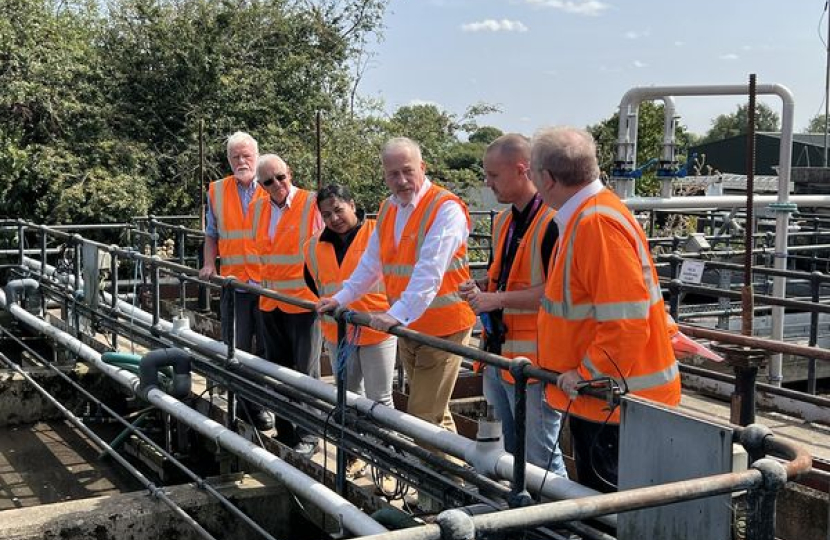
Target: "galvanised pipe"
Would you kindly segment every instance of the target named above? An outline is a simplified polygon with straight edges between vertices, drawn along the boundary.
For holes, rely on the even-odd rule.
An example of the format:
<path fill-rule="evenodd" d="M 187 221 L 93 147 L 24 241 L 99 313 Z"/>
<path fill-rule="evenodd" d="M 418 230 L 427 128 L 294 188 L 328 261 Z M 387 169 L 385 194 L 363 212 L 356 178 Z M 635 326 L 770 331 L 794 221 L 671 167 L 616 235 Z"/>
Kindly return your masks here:
<path fill-rule="evenodd" d="M 387 530 L 349 502 L 316 481 L 262 448 L 234 433 L 218 423 L 202 415 L 190 407 L 156 388 L 150 388 L 146 393 L 147 401 L 180 420 L 216 444 L 237 455 L 284 483 L 290 489 L 327 513 L 341 519 L 344 526 L 357 535 L 376 534 Z M 139 378 L 127 371 L 102 362 L 100 353 L 75 338 L 35 316 L 30 314 L 17 304 L 8 304 L 8 309 L 14 316 L 35 330 L 50 337 L 93 364 L 98 369 L 135 394 L 139 385 Z M 7 305 L 5 293 L 0 292 L 0 305 Z"/>
<path fill-rule="evenodd" d="M 830 361 L 830 350 L 817 347 L 811 347 L 763 338 L 751 336 L 744 336 L 724 331 L 679 323 L 680 330 L 686 335 L 703 339 L 768 350 L 775 353 L 787 354 L 826 361 Z"/>
<path fill-rule="evenodd" d="M 806 206 L 819 206 L 828 204 L 811 204 L 808 198 L 796 197 L 790 198 L 790 185 L 794 116 L 794 99 L 790 90 L 782 85 L 776 84 L 760 84 L 755 87 L 757 94 L 776 95 L 782 99 L 782 122 L 779 160 L 778 191 L 777 198 L 772 203 L 777 214 L 776 223 L 774 267 L 782 270 L 787 268 L 788 243 L 787 238 L 790 215 L 796 203 Z M 620 104 L 621 117 L 620 124 L 622 125 L 622 111 L 627 110 L 631 104 L 638 104 L 645 100 L 660 99 L 664 96 L 690 96 L 743 95 L 748 91 L 745 85 L 703 85 L 701 86 L 672 86 L 638 87 L 630 89 L 623 97 Z M 772 339 L 784 341 L 784 320 L 785 308 L 776 306 L 772 312 Z M 776 354 L 771 359 L 768 378 L 771 383 L 780 386 L 782 379 L 783 357 Z M 773 281 L 773 295 L 783 299 L 786 294 L 786 278 L 776 277 Z M 720 198 L 703 198 L 681 198 L 684 205 L 695 203 L 690 199 L 707 199 L 720 202 Z M 630 149 L 636 166 L 636 137 L 631 144 Z M 812 196 L 817 202 L 829 197 Z M 710 208 L 714 205 L 704 203 L 701 208 Z M 760 203 L 765 197 L 758 197 L 754 204 Z M 651 209 L 657 208 L 653 202 L 647 207 Z M 631 193 L 634 192 L 632 181 Z M 736 207 L 743 206 L 737 202 Z M 668 200 L 673 203 L 674 199 Z M 682 206 L 688 208 L 693 206 Z"/>
<path fill-rule="evenodd" d="M 157 486 L 94 432 L 80 419 L 62 404 L 28 374 L 0 351 L 0 361 L 23 377 L 40 394 L 63 414 L 67 420 L 79 430 L 106 454 L 110 456 L 145 487 L 152 497 L 156 498 L 168 507 L 173 513 L 184 521 L 202 537 L 211 540 L 215 540 L 215 538 L 179 506 L 167 496 L 163 489 Z"/>

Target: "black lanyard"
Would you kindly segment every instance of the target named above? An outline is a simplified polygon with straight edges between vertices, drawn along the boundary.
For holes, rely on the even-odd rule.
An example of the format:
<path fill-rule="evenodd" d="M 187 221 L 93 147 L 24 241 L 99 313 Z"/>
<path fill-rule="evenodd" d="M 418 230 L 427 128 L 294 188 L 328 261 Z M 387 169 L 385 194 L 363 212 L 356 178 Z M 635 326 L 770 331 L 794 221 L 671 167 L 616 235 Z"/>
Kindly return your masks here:
<path fill-rule="evenodd" d="M 541 197 L 537 192 L 530 203 L 530 210 L 519 228 L 516 219 L 512 219 L 508 229 L 507 236 L 502 254 L 501 265 L 497 286 L 497 290 L 501 291 L 505 290 L 510 271 L 519 245 L 524 235 L 541 207 L 542 201 Z"/>

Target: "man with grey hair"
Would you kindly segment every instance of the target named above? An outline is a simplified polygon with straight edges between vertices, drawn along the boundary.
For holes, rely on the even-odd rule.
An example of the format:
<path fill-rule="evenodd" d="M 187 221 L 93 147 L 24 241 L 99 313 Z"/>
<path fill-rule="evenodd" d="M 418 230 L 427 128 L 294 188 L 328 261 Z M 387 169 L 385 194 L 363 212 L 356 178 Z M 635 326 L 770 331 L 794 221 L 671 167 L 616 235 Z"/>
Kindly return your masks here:
<path fill-rule="evenodd" d="M 247 253 L 254 264 L 253 277 L 264 287 L 287 296 L 313 303 L 317 302 L 317 297 L 306 285 L 303 275 L 304 264 L 303 245 L 324 226 L 316 202 L 315 194 L 293 185 L 292 171 L 281 157 L 268 153 L 260 158 L 257 167 L 258 179 L 268 196 L 255 201 L 252 212 L 251 227 L 253 234 L 248 243 Z M 292 304 L 261 296 L 259 303 L 266 358 L 270 361 L 291 368 L 314 378 L 320 378 L 320 357 L 322 345 L 322 332 L 317 313 L 300 308 Z M 297 452 L 310 458 L 319 448 L 317 436 L 301 430 L 294 430 L 288 421 L 277 419 L 277 437 L 281 442 L 293 446 Z"/>
<path fill-rule="evenodd" d="M 200 279 L 208 279 L 217 274 L 216 259 L 219 255 L 221 275 L 234 277 L 243 282 L 251 280 L 251 272 L 245 256 L 245 239 L 251 233 L 245 222 L 253 200 L 267 196 L 256 180 L 256 165 L 258 157 L 258 143 L 249 133 L 237 131 L 227 139 L 227 158 L 233 174 L 210 184 L 207 201 L 203 267 L 199 271 Z M 233 299 L 236 347 L 261 357 L 264 344 L 259 325 L 258 296 L 237 288 L 232 297 L 223 290 L 220 306 L 220 316 L 223 339 L 227 342 L 231 335 L 230 303 Z M 252 423 L 260 430 L 269 430 L 273 425 L 269 414 L 252 404 L 248 409 Z"/>
<path fill-rule="evenodd" d="M 380 153 L 385 181 L 392 194 L 380 207 L 376 228 L 356 269 L 337 294 L 330 298 L 321 298 L 317 311 L 327 312 L 358 299 L 382 279 L 391 307 L 387 312 L 372 314 L 371 327 L 384 331 L 398 325 L 462 344 L 468 343 L 476 316 L 458 293 L 459 285 L 470 278 L 466 242 L 471 226 L 466 206 L 457 196 L 431 182 L 425 175 L 426 166 L 417 143 L 407 138 L 395 138 L 387 142 Z M 399 337 L 398 352 L 409 381 L 408 413 L 455 432 L 455 425 L 448 406 L 460 366 L 460 356 Z"/>
<path fill-rule="evenodd" d="M 463 283 L 460 289 L 462 296 L 481 317 L 484 328 L 483 341 L 485 350 L 511 358 L 524 357 L 538 367 L 537 340 L 537 314 L 544 288 L 547 267 L 558 232 L 553 220 L 555 211 L 545 206 L 530 178 L 530 140 L 523 135 L 511 133 L 496 138 L 486 149 L 483 158 L 486 185 L 491 189 L 499 203 L 510 204 L 511 208 L 498 213 L 493 219 L 493 255 L 486 278 L 477 283 L 473 280 Z M 568 476 L 558 441 L 561 414 L 547 405 L 544 394 L 545 383 L 530 379 L 526 388 L 526 461 L 561 476 Z M 484 395 L 501 422 L 505 449 L 512 454 L 516 451 L 515 385 L 512 375 L 493 366 L 485 366 L 483 379 Z"/>
<path fill-rule="evenodd" d="M 575 128 L 543 128 L 532 138 L 531 177 L 546 204 L 558 210 L 554 219 L 560 232 L 556 253 L 550 266 L 538 320 L 540 366 L 559 373 L 557 384 L 547 386 L 546 398 L 553 408 L 568 411 L 578 482 L 603 492 L 616 490 L 617 478 L 620 413 L 616 406 L 609 407 L 608 401 L 579 393 L 585 387 L 630 393 L 672 406 L 680 402 L 680 377 L 670 341 L 663 298 L 645 234 L 623 202 L 600 182 L 595 143 L 589 133 Z"/>

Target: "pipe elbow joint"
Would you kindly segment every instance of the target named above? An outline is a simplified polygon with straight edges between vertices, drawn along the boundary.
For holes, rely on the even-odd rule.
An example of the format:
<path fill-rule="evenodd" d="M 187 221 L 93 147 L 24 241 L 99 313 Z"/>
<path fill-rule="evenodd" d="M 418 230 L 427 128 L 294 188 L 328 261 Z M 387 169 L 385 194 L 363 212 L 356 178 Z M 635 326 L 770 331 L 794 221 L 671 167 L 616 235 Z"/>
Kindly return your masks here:
<path fill-rule="evenodd" d="M 191 391 L 191 356 L 182 349 L 168 348 L 166 349 L 157 349 L 145 355 L 141 360 L 139 367 L 140 382 L 138 390 L 140 395 L 146 398 L 150 389 L 159 387 L 159 370 L 164 367 L 172 367 L 174 373 L 172 387 L 170 392 L 172 396 L 180 399 L 188 396 Z"/>
<path fill-rule="evenodd" d="M 8 282 L 4 289 L 6 296 L 6 309 L 8 310 L 12 304 L 18 303 L 21 295 L 27 292 L 31 292 L 38 289 L 39 285 L 38 281 L 32 278 L 25 278 L 14 280 Z"/>
<path fill-rule="evenodd" d="M 474 523 L 471 517 L 461 510 L 456 509 L 452 509 L 441 512 L 436 519 L 436 524 L 441 528 L 441 540 L 474 540 L 476 536 Z"/>

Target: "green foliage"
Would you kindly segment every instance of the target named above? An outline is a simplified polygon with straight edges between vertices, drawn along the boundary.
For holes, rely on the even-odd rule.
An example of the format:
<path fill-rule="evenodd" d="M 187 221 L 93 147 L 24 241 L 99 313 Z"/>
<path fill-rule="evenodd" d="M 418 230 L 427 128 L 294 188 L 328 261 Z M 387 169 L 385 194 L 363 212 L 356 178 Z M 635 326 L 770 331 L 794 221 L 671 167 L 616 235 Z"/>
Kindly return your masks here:
<path fill-rule="evenodd" d="M 823 134 L 825 131 L 825 122 L 826 122 L 824 114 L 817 114 L 809 121 L 808 125 L 804 131 L 806 133 L 814 133 Z"/>
<path fill-rule="evenodd" d="M 488 145 L 500 136 L 504 134 L 500 129 L 490 126 L 483 126 L 472 133 L 469 138 L 469 142 L 474 143 L 480 143 Z"/>
<path fill-rule="evenodd" d="M 651 102 L 645 102 L 640 105 L 638 115 L 637 163 L 640 167 L 652 158 L 661 159 L 664 125 L 664 105 Z M 617 113 L 595 125 L 586 127 L 597 141 L 597 149 L 600 168 L 604 175 L 610 175 L 616 158 L 616 154 L 619 119 L 619 115 Z M 681 163 L 685 160 L 685 149 L 693 143 L 694 135 L 688 132 L 685 126 L 678 123 L 675 129 L 676 157 L 677 161 Z M 648 170 L 637 183 L 636 187 L 638 195 L 653 195 L 659 192 L 659 182 L 653 170 Z"/>
<path fill-rule="evenodd" d="M 743 134 L 748 132 L 748 104 L 738 105 L 736 112 L 725 115 L 720 115 L 712 121 L 712 126 L 700 142 L 702 143 L 720 140 Z M 755 126 L 756 131 L 771 132 L 780 131 L 780 120 L 778 114 L 768 106 L 762 103 L 756 103 Z"/>

